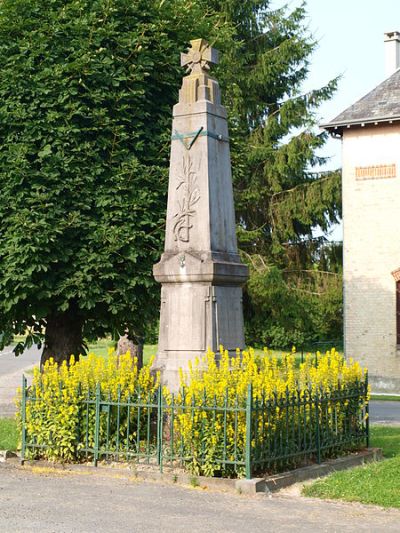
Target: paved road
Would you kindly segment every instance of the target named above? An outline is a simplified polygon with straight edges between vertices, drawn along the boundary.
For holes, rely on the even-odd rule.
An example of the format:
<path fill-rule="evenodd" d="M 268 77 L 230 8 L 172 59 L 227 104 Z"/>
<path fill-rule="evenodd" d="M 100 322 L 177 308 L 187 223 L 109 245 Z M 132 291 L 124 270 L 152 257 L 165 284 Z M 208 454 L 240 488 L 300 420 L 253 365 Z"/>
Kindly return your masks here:
<path fill-rule="evenodd" d="M 370 401 L 370 419 L 371 423 L 376 424 L 400 424 L 400 401 Z"/>
<path fill-rule="evenodd" d="M 39 363 L 40 359 L 40 351 L 35 347 L 31 348 L 18 357 L 15 357 L 11 346 L 0 352 L 0 417 L 5 416 L 13 416 L 15 412 L 15 406 L 14 399 L 16 390 L 21 384 L 22 374 L 28 369 Z"/>
<path fill-rule="evenodd" d="M 0 532 L 5 533 L 27 532 L 54 533 L 114 533 L 242 533 L 246 531 L 258 533 L 295 531 L 300 532 L 399 532 L 400 510 L 384 510 L 376 507 L 321 501 L 296 497 L 274 496 L 270 499 L 264 495 L 253 498 L 220 492 L 214 492 L 148 482 L 139 482 L 118 478 L 105 478 L 98 475 L 74 474 L 34 473 L 28 469 L 18 470 L 0 463 Z"/>
<path fill-rule="evenodd" d="M 25 368 L 40 363 L 40 352 L 35 346 L 27 350 L 21 355 L 17 357 L 13 354 L 12 347 L 8 347 L 0 352 L 0 377 L 9 374 L 19 371 L 21 371 Z"/>

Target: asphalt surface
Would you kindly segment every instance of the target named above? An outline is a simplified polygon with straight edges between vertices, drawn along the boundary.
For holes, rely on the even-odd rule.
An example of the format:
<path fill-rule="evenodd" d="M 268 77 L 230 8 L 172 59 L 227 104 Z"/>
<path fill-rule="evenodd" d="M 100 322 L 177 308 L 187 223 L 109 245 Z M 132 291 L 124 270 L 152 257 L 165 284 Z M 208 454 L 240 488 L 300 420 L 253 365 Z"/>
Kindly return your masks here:
<path fill-rule="evenodd" d="M 9 374 L 19 371 L 23 371 L 25 368 L 30 367 L 36 364 L 39 364 L 41 351 L 36 348 L 35 346 L 27 350 L 20 356 L 16 357 L 12 350 L 13 349 L 11 346 L 6 348 L 0 352 L 0 377 Z"/>
<path fill-rule="evenodd" d="M 0 417 L 11 416 L 15 414 L 16 408 L 14 399 L 17 387 L 21 387 L 22 374 L 40 362 L 40 351 L 35 347 L 31 348 L 18 357 L 15 356 L 11 347 L 9 347 L 0 352 Z M 31 375 L 27 377 L 31 380 Z"/>
<path fill-rule="evenodd" d="M 44 472 L 36 474 L 27 468 L 17 469 L 0 463 L 0 532 L 5 533 L 29 532 L 52 533 L 107 533 L 111 532 L 148 533 L 242 533 L 246 531 L 257 533 L 294 531 L 299 532 L 399 532 L 400 510 L 385 510 L 377 507 L 316 500 L 298 497 L 264 496 L 250 497 L 152 482 L 140 482 L 117 478 L 105 478 L 98 475 Z"/>
<path fill-rule="evenodd" d="M 319 532 L 400 532 L 400 511 L 380 509 L 376 507 L 323 501 L 297 497 L 274 496 L 270 499 L 261 495 L 255 498 L 146 482 L 134 482 L 118 478 L 103 478 L 97 474 L 91 475 L 42 472 L 34 472 L 28 468 L 16 469 L 0 463 L 0 533 L 31 532 L 51 533 L 88 532 L 173 533 L 190 532 L 242 533 L 246 528 L 254 532 L 314 531 Z M 10 348 L 0 352 L 0 416 L 11 416 L 14 411 L 13 397 L 20 382 L 22 373 L 40 361 L 40 353 L 35 347 L 16 359 Z M 400 424 L 400 402 L 371 401 L 370 416 L 371 423 Z"/>
<path fill-rule="evenodd" d="M 384 424 L 388 425 L 395 424 L 393 425 L 400 424 L 400 401 L 370 401 L 370 422 L 373 424 Z M 399 530 L 400 532 L 400 525 Z"/>

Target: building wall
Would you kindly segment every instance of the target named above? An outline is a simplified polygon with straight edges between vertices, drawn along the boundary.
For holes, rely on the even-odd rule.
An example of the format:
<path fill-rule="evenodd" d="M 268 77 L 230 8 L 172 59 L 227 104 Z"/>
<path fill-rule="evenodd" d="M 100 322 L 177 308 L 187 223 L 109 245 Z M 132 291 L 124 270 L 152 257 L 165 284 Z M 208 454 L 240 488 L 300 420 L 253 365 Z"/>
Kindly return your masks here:
<path fill-rule="evenodd" d="M 368 367 L 373 391 L 400 391 L 400 350 L 396 344 L 396 287 L 392 272 L 400 268 L 400 125 L 381 125 L 343 130 L 343 207 L 344 239 L 344 318 L 345 352 L 347 357 L 352 356 Z"/>

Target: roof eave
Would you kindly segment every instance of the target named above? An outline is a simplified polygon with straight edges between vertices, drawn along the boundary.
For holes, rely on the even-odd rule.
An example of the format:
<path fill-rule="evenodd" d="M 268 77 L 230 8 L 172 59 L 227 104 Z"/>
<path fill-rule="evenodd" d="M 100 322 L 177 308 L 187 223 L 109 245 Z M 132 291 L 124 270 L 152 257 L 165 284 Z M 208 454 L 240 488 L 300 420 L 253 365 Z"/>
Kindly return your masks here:
<path fill-rule="evenodd" d="M 336 122 L 332 122 L 320 125 L 320 128 L 325 129 L 331 132 L 335 131 L 340 130 L 354 126 L 360 126 L 362 127 L 368 124 L 376 125 L 384 123 L 388 123 L 390 124 L 394 122 L 400 121 L 400 115 L 395 116 L 391 116 L 375 118 L 368 118 Z"/>

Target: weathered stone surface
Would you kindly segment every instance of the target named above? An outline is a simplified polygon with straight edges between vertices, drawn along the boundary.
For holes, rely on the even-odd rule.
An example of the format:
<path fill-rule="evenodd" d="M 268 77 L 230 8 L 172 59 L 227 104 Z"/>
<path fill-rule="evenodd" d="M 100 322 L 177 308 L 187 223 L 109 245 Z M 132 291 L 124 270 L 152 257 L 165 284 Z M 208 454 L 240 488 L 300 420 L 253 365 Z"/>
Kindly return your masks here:
<path fill-rule="evenodd" d="M 255 495 L 257 493 L 269 493 L 270 491 L 268 487 L 264 478 L 252 478 L 250 479 L 240 479 L 236 480 L 235 487 L 237 491 L 243 494 L 251 495 Z"/>
<path fill-rule="evenodd" d="M 0 462 L 5 462 L 9 459 L 17 457 L 16 453 L 12 451 L 8 450 L 0 450 Z"/>
<path fill-rule="evenodd" d="M 161 261 L 154 268 L 154 277 L 162 284 L 159 347 L 155 367 L 162 370 L 163 381 L 173 389 L 178 388 L 178 370 L 196 357 L 203 354 L 209 347 L 216 351 L 221 343 L 233 353 L 235 349 L 244 347 L 242 300 L 242 286 L 248 278 L 248 268 L 241 263 L 237 248 L 228 132 L 225 107 L 221 106 L 219 84 L 208 75 L 209 63 L 216 63 L 219 55 L 202 39 L 191 42 L 192 47 L 187 54 L 182 54 L 182 65 L 189 68 L 190 74 L 183 79 L 179 102 L 174 108 L 173 119 L 165 248 Z"/>
<path fill-rule="evenodd" d="M 139 369 L 143 367 L 143 343 L 131 339 L 127 333 L 119 338 L 117 346 L 117 352 L 116 352 L 119 362 L 119 357 L 129 352 L 132 359 L 133 360 L 137 359 L 137 365 Z"/>

